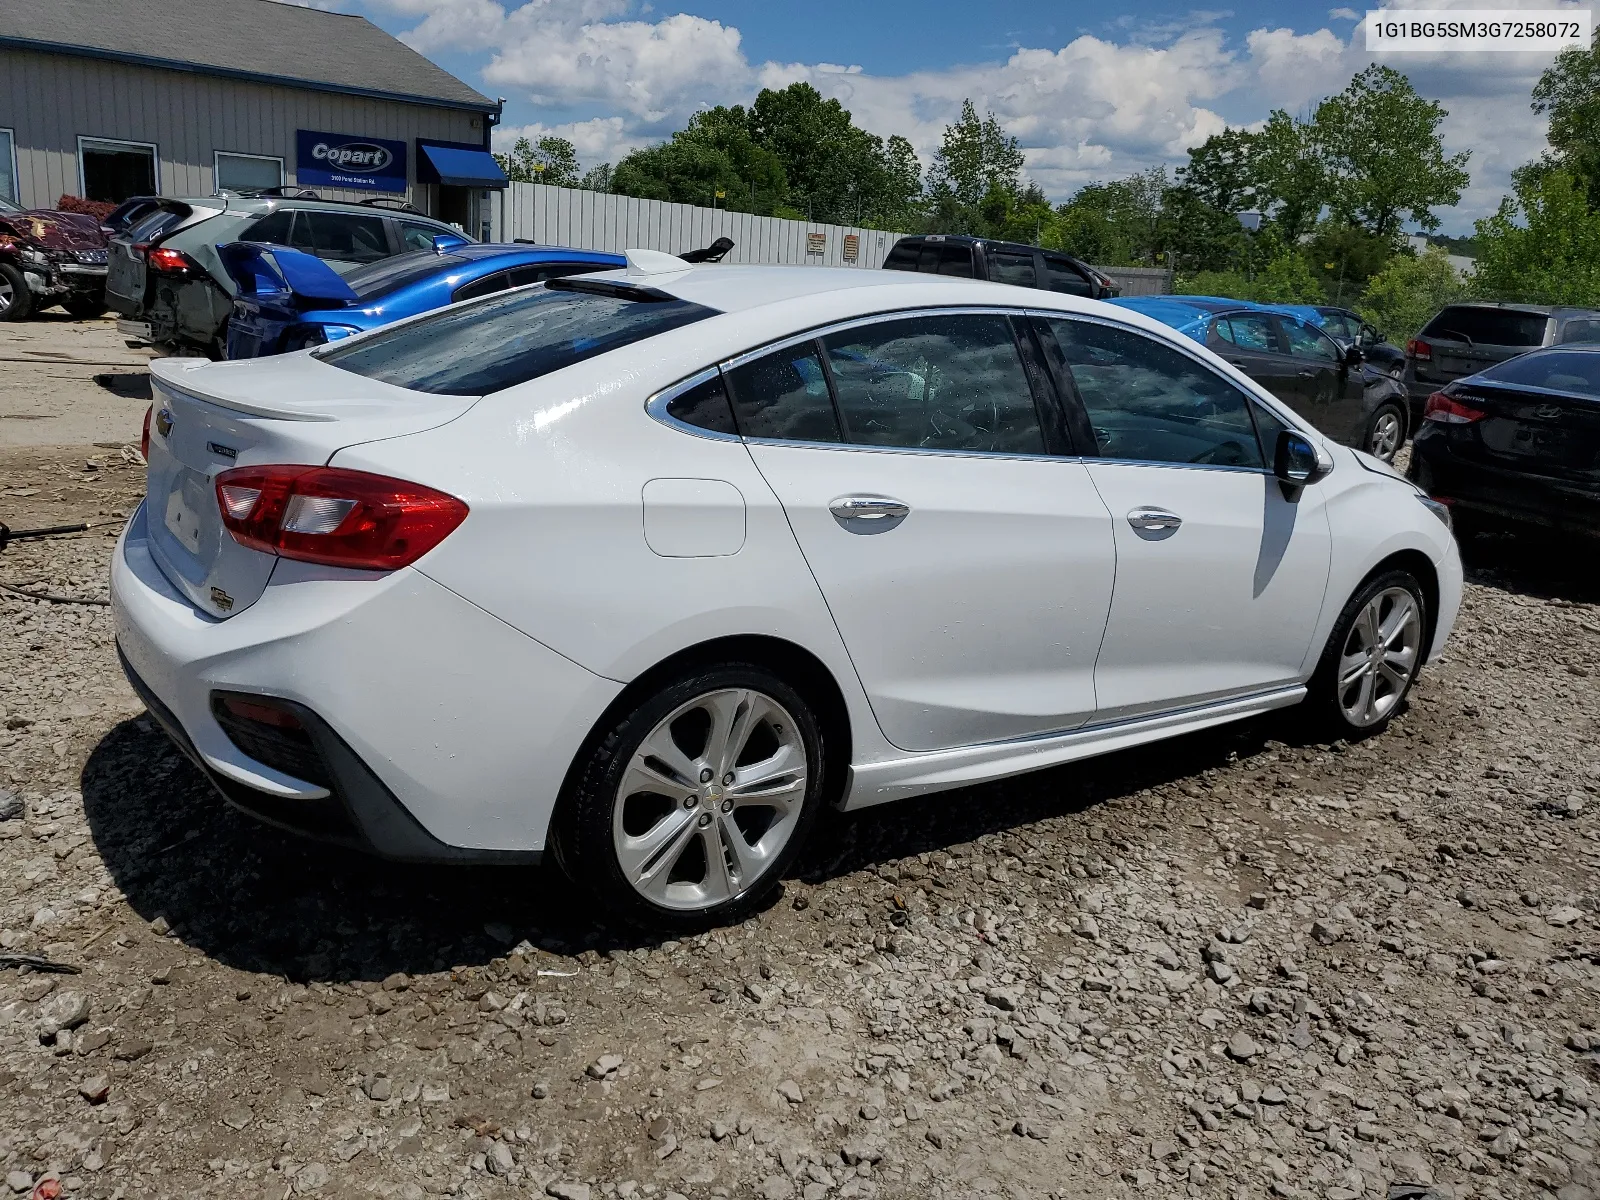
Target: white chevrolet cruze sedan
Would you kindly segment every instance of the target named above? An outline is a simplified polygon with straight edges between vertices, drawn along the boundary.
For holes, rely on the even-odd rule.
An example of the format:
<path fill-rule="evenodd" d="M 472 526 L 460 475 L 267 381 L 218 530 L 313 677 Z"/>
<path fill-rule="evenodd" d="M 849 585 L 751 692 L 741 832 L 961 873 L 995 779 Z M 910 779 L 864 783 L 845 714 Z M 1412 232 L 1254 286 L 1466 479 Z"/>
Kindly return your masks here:
<path fill-rule="evenodd" d="M 738 918 L 775 886 L 823 805 L 859 807 L 1016 774 L 1305 703 L 1334 737 L 1381 730 L 1454 623 L 1463 577 L 1446 512 L 1386 466 L 1327 440 L 1205 348 L 1138 314 L 1084 299 L 961 279 L 865 270 L 704 266 L 634 251 L 627 270 L 551 281 L 458 305 L 316 350 L 249 362 L 154 361 L 147 497 L 117 545 L 111 582 L 118 644 L 128 676 L 154 715 L 231 803 L 269 823 L 399 860 L 534 861 L 549 849 L 575 881 L 627 916 L 673 927 Z"/>

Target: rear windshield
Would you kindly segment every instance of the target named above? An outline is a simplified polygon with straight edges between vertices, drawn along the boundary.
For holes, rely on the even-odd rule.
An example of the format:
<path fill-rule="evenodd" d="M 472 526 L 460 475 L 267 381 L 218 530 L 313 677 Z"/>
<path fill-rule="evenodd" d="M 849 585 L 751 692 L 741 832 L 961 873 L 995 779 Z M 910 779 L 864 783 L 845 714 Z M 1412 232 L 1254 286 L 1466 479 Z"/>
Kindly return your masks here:
<path fill-rule="evenodd" d="M 318 356 L 329 365 L 411 390 L 442 395 L 487 395 L 716 314 L 716 310 L 643 288 L 611 287 L 604 291 L 574 290 L 570 285 L 558 291 L 543 287 L 498 294 L 450 308 L 343 346 L 336 345 Z"/>
<path fill-rule="evenodd" d="M 1542 314 L 1465 306 L 1445 308 L 1422 330 L 1422 336 L 1489 345 L 1535 347 L 1543 344 L 1549 318 Z"/>
<path fill-rule="evenodd" d="M 126 235 L 131 242 L 151 242 L 173 229 L 185 219 L 188 211 L 177 211 L 166 208 L 161 208 L 139 218 L 126 229 Z"/>
<path fill-rule="evenodd" d="M 1523 355 L 1492 367 L 1480 373 L 1479 378 L 1504 384 L 1580 394 L 1600 399 L 1600 351 L 1554 350 Z"/>
<path fill-rule="evenodd" d="M 917 271 L 921 245 L 917 243 L 900 242 L 891 250 L 883 265 L 883 269 L 896 270 Z"/>
<path fill-rule="evenodd" d="M 430 249 L 400 255 L 352 270 L 342 278 L 361 301 L 377 298 L 435 274 L 446 273 L 449 268 L 466 263 L 466 259 L 458 255 L 441 254 Z"/>

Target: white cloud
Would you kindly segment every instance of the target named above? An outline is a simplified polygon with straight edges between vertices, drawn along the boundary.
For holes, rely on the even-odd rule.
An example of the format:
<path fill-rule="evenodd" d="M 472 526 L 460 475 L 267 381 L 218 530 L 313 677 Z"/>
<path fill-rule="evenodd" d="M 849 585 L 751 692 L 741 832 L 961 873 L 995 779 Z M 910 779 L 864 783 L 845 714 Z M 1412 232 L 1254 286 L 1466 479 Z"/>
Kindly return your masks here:
<path fill-rule="evenodd" d="M 550 132 L 573 140 L 586 166 L 666 136 L 699 108 L 720 103 L 747 103 L 761 87 L 808 81 L 849 108 L 859 123 L 883 135 L 904 134 L 928 161 L 964 98 L 997 115 L 1025 148 L 1028 173 L 1058 199 L 1088 181 L 1123 176 L 1155 163 L 1181 163 L 1185 150 L 1229 123 L 1256 123 L 1274 106 L 1302 112 L 1371 63 L 1360 24 L 1344 33 L 1263 26 L 1232 40 L 1214 23 L 1226 13 L 1202 13 L 1169 28 L 1119 26 L 1114 38 L 1084 35 L 1059 48 L 1018 48 L 1004 61 L 888 75 L 873 74 L 854 64 L 750 62 L 737 27 L 680 12 L 659 16 L 626 0 L 449 0 L 365 0 L 420 20 L 403 38 L 422 52 L 463 51 L 482 56 L 482 83 L 543 107 L 596 116 L 560 124 L 530 123 L 530 136 Z M 1493 208 L 1514 166 L 1534 156 L 1543 145 L 1543 123 L 1528 110 L 1528 94 L 1548 55 L 1396 55 L 1391 63 L 1451 111 L 1444 130 L 1450 149 L 1472 149 L 1473 185 L 1451 223 L 1457 227 Z M 1354 9 L 1331 9 L 1331 21 L 1360 20 Z M 1455 7 L 1480 0 L 1429 0 L 1437 6 Z M 522 131 L 506 128 L 496 133 L 497 146 Z"/>
<path fill-rule="evenodd" d="M 533 142 L 544 136 L 560 137 L 572 143 L 581 162 L 587 165 L 603 162 L 614 162 L 633 150 L 651 143 L 654 139 L 629 133 L 623 118 L 612 116 L 551 125 L 536 122 L 521 126 L 502 126 L 494 128 L 492 135 L 493 149 L 504 153 L 522 136 Z"/>

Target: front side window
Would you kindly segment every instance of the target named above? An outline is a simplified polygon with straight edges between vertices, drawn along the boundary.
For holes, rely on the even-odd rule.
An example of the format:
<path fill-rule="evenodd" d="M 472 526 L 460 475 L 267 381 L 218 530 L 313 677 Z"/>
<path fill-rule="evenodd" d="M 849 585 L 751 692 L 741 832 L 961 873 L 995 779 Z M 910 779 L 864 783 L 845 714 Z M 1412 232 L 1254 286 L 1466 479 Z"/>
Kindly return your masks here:
<path fill-rule="evenodd" d="M 434 246 L 434 238 L 455 232 L 423 223 L 411 221 L 398 222 L 402 245 L 405 250 L 432 250 Z"/>
<path fill-rule="evenodd" d="M 1088 321 L 1061 319 L 1045 322 L 1057 341 L 1071 377 L 1092 424 L 1101 458 L 1146 462 L 1260 468 L 1265 465 L 1245 394 L 1188 356 L 1145 335 Z"/>
<path fill-rule="evenodd" d="M 382 217 L 307 209 L 298 212 L 291 242 L 292 246 L 325 259 L 361 264 L 375 262 L 391 256 Z"/>
<path fill-rule="evenodd" d="M 1332 337 L 1351 342 L 1356 341 L 1360 334 L 1360 322 L 1349 314 L 1337 311 L 1323 314 L 1322 328 Z"/>
<path fill-rule="evenodd" d="M 1225 318 L 1231 335 L 1227 338 L 1242 349 L 1262 353 L 1279 353 L 1273 320 L 1264 314 L 1240 313 Z M 1222 324 L 1223 319 L 1219 319 L 1218 324 Z"/>
<path fill-rule="evenodd" d="M 1049 290 L 1061 293 L 1089 297 L 1094 296 L 1094 288 L 1089 279 L 1064 259 L 1059 259 L 1046 255 L 1045 260 L 1046 279 Z"/>
<path fill-rule="evenodd" d="M 1011 454 L 1044 454 L 1045 444 L 1030 386 L 1008 318 L 997 314 L 933 314 L 872 323 L 822 337 L 833 377 L 845 440 L 860 445 Z"/>
<path fill-rule="evenodd" d="M 1036 287 L 1036 280 L 1034 261 L 1032 256 L 1010 252 L 988 251 L 991 279 L 996 282 L 1030 288 Z"/>
<path fill-rule="evenodd" d="M 16 174 L 16 162 L 13 130 L 0 128 L 0 200 L 16 203 L 20 195 Z"/>
<path fill-rule="evenodd" d="M 1337 346 L 1330 338 L 1302 322 L 1286 318 L 1281 322 L 1291 355 L 1298 358 L 1319 360 L 1326 363 L 1337 364 L 1342 358 Z"/>
<path fill-rule="evenodd" d="M 443 395 L 488 395 L 716 314 L 713 309 L 647 289 L 637 289 L 639 299 L 623 297 L 621 288 L 606 292 L 535 289 L 506 292 L 462 306 L 444 309 L 345 346 L 335 345 L 318 355 L 321 361 L 344 370 L 412 390 Z"/>
<path fill-rule="evenodd" d="M 832 443 L 842 440 L 826 377 L 815 343 L 807 341 L 766 354 L 727 370 L 740 434 L 745 437 Z"/>

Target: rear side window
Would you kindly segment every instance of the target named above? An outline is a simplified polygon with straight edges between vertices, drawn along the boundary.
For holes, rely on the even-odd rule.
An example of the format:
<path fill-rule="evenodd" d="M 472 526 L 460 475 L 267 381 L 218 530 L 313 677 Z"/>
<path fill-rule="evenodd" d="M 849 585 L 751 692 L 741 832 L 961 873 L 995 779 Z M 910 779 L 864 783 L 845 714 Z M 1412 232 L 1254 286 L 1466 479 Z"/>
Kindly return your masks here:
<path fill-rule="evenodd" d="M 285 209 L 273 213 L 249 226 L 240 236 L 240 240 L 286 245 L 290 244 L 291 231 L 294 215 L 294 211 Z"/>
<path fill-rule="evenodd" d="M 931 254 L 932 262 L 931 266 L 926 255 L 921 270 L 951 276 L 970 278 L 974 277 L 972 247 L 964 245 L 931 244 L 926 248 Z"/>
<path fill-rule="evenodd" d="M 1567 343 L 1600 342 L 1600 320 L 1572 320 L 1567 322 L 1563 330 L 1561 341 Z"/>
<path fill-rule="evenodd" d="M 522 286 L 573 275 L 589 274 L 613 268 L 604 265 L 584 263 L 544 263 L 513 268 L 510 273 L 511 286 Z"/>
<path fill-rule="evenodd" d="M 1231 334 L 1227 338 L 1242 349 L 1264 353 L 1280 353 L 1271 318 L 1263 314 L 1235 314 L 1225 319 Z M 1223 319 L 1218 319 L 1217 326 L 1223 325 Z"/>
<path fill-rule="evenodd" d="M 1443 310 L 1424 327 L 1421 336 L 1480 344 L 1514 347 L 1535 347 L 1543 344 L 1549 318 L 1542 314 L 1465 306 L 1452 306 Z"/>
<path fill-rule="evenodd" d="M 1322 327 L 1327 333 L 1336 338 L 1352 342 L 1357 340 L 1360 334 L 1360 322 L 1351 315 L 1340 312 L 1323 313 Z"/>
<path fill-rule="evenodd" d="M 453 294 L 453 300 L 457 302 L 488 295 L 505 290 L 512 286 L 511 273 L 508 269 L 489 274 L 457 288 Z"/>
<path fill-rule="evenodd" d="M 672 417 L 687 424 L 713 432 L 731 435 L 738 434 L 724 380 L 719 372 L 713 372 L 709 378 L 684 391 L 667 403 L 666 411 Z"/>
<path fill-rule="evenodd" d="M 1050 320 L 1045 323 L 1054 334 L 1092 426 L 1101 458 L 1153 463 L 1169 463 L 1261 468 L 1264 462 L 1246 394 L 1187 356 L 1135 331 L 1075 320 Z"/>
<path fill-rule="evenodd" d="M 823 367 L 814 342 L 805 342 L 773 352 L 727 370 L 739 430 L 745 437 L 832 443 L 841 441 L 838 423 Z"/>
<path fill-rule="evenodd" d="M 1029 384 L 1008 319 L 996 314 L 922 316 L 872 323 L 823 337 L 846 441 L 860 445 L 1008 454 L 1045 454 L 1045 443 Z"/>
<path fill-rule="evenodd" d="M 1058 259 L 1047 255 L 1044 260 L 1047 286 L 1049 290 L 1065 294 L 1092 297 L 1095 289 L 1089 279 L 1064 259 Z"/>
<path fill-rule="evenodd" d="M 398 225 L 402 245 L 405 250 L 432 250 L 433 238 L 454 232 L 418 222 L 400 221 Z"/>
<path fill-rule="evenodd" d="M 1508 385 L 1541 388 L 1555 391 L 1574 392 L 1600 399 L 1600 351 L 1551 351 L 1520 356 L 1492 367 L 1480 373 L 1481 378 Z"/>
<path fill-rule="evenodd" d="M 342 347 L 336 344 L 318 357 L 329 365 L 410 390 L 446 395 L 488 395 L 716 314 L 714 309 L 639 288 L 640 299 L 623 298 L 615 293 L 535 289 L 501 293 L 464 306 L 445 309 Z"/>
<path fill-rule="evenodd" d="M 383 218 L 346 213 L 303 209 L 298 213 L 290 244 L 324 259 L 356 263 L 375 262 L 391 256 Z"/>
<path fill-rule="evenodd" d="M 1036 286 L 1037 280 L 1033 256 L 1011 252 L 989 251 L 990 278 L 996 282 L 1031 288 Z"/>
<path fill-rule="evenodd" d="M 917 271 L 920 253 L 922 248 L 920 243 L 899 242 L 890 252 L 883 265 L 883 269 L 892 270 Z"/>

